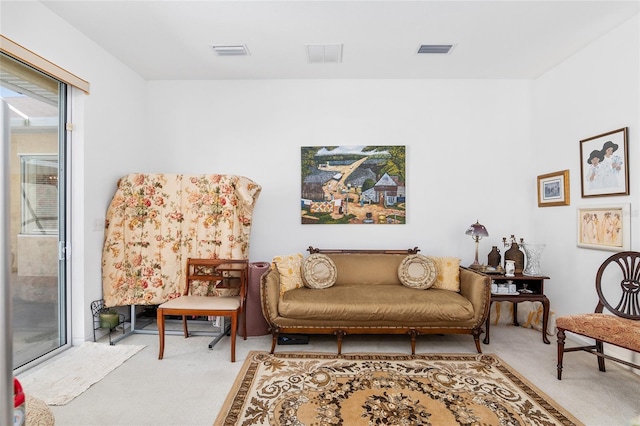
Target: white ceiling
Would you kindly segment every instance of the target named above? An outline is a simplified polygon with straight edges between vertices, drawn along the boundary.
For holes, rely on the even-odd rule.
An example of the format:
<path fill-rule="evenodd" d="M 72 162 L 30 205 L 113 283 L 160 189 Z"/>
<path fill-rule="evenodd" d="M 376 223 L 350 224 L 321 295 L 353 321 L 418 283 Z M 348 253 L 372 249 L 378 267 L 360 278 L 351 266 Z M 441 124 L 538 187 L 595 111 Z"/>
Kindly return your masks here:
<path fill-rule="evenodd" d="M 280 79 L 390 79 L 469 78 L 524 79 L 536 78 L 605 33 L 636 14 L 640 11 L 638 1 L 271 1 L 55 1 L 43 0 L 45 5 L 147 80 Z M 308 64 L 305 44 L 332 44 L 343 43 L 342 64 Z M 250 56 L 221 57 L 214 54 L 210 46 L 216 44 L 242 44 L 248 47 Z M 420 44 L 455 44 L 450 54 L 417 55 Z"/>

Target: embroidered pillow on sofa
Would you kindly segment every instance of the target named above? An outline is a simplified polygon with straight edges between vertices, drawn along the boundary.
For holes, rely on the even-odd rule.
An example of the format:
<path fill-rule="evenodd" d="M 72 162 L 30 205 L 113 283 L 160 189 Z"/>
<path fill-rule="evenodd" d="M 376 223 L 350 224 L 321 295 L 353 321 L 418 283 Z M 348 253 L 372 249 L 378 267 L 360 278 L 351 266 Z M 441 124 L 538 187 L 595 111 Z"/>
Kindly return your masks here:
<path fill-rule="evenodd" d="M 449 290 L 459 292 L 460 290 L 460 277 L 459 273 L 460 259 L 455 257 L 430 257 L 435 263 L 437 271 L 437 278 L 432 287 L 435 288 Z"/>
<path fill-rule="evenodd" d="M 318 289 L 323 289 L 331 287 L 335 284 L 337 276 L 337 269 L 333 261 L 326 255 L 316 253 L 311 255 L 303 261 L 302 268 L 302 276 L 304 284 L 309 288 Z"/>
<path fill-rule="evenodd" d="M 299 253 L 274 257 L 272 261 L 272 270 L 275 267 L 278 271 L 280 275 L 280 296 L 282 297 L 286 291 L 303 287 L 301 272 L 301 268 L 303 259 L 303 255 Z"/>
<path fill-rule="evenodd" d="M 422 255 L 417 254 L 413 255 L 408 255 L 403 259 L 398 268 L 398 277 L 404 286 L 416 289 L 428 289 L 433 285 L 437 277 L 437 272 L 435 263 L 430 259 Z"/>

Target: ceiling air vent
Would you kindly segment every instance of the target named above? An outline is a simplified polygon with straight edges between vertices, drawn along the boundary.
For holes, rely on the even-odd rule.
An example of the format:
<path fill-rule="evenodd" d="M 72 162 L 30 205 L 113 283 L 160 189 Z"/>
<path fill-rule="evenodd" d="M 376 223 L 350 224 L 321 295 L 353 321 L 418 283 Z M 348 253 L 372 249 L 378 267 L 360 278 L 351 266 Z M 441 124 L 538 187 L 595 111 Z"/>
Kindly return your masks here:
<path fill-rule="evenodd" d="M 343 44 L 319 44 L 317 45 L 306 45 L 309 64 L 320 63 L 342 63 L 342 54 Z"/>
<path fill-rule="evenodd" d="M 453 46 L 454 45 L 447 44 L 445 45 L 421 45 L 418 51 L 419 54 L 445 54 L 449 53 Z"/>
<path fill-rule="evenodd" d="M 244 45 L 213 45 L 212 48 L 215 53 L 219 56 L 242 56 L 249 55 L 248 48 Z"/>

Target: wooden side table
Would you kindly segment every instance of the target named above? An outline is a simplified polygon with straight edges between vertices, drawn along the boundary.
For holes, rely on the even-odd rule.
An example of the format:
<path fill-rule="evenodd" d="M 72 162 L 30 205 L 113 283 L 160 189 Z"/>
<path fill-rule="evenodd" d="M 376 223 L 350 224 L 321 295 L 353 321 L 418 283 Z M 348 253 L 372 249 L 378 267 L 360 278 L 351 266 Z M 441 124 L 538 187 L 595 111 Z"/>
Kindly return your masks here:
<path fill-rule="evenodd" d="M 513 314 L 513 324 L 518 327 L 517 310 L 517 304 L 524 301 L 535 302 L 541 302 L 543 307 L 543 324 L 542 339 L 545 344 L 551 344 L 546 335 L 549 316 L 550 306 L 549 300 L 544 294 L 544 280 L 550 278 L 546 276 L 530 276 L 517 274 L 513 277 L 509 277 L 499 274 L 489 274 L 495 284 L 505 284 L 509 281 L 513 281 L 519 294 L 501 294 L 491 293 L 490 304 L 494 302 L 512 302 L 514 307 Z M 486 334 L 483 343 L 490 344 L 490 313 L 485 321 L 485 330 Z M 523 292 L 523 290 L 528 290 L 532 293 Z"/>

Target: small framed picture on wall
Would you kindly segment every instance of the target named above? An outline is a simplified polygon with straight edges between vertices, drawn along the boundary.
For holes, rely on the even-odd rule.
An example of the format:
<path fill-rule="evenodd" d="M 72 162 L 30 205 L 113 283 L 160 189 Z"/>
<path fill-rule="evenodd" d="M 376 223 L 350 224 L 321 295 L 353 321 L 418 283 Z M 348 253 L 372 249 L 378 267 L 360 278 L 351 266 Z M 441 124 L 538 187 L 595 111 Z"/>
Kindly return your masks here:
<path fill-rule="evenodd" d="M 629 195 L 629 176 L 628 163 L 627 128 L 625 127 L 585 139 L 580 141 L 581 186 L 583 198 L 590 197 L 625 195 Z"/>
<path fill-rule="evenodd" d="M 556 172 L 538 176 L 537 180 L 538 186 L 537 190 L 538 194 L 538 207 L 562 206 L 566 206 L 570 204 L 569 170 L 564 170 L 562 171 Z"/>

